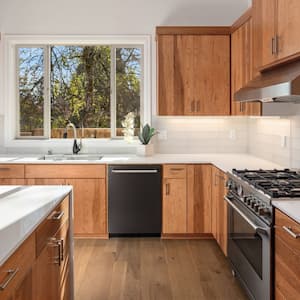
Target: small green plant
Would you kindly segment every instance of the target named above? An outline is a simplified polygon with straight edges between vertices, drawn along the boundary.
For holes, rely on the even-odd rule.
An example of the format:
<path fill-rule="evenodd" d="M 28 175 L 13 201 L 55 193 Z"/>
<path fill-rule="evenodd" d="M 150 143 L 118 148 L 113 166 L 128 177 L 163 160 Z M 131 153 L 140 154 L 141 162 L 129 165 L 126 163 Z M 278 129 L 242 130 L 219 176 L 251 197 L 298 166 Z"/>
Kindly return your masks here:
<path fill-rule="evenodd" d="M 141 126 L 141 130 L 138 136 L 140 141 L 143 145 L 147 145 L 150 141 L 152 137 L 156 134 L 157 134 L 157 131 L 148 124 L 145 124 L 142 128 Z"/>

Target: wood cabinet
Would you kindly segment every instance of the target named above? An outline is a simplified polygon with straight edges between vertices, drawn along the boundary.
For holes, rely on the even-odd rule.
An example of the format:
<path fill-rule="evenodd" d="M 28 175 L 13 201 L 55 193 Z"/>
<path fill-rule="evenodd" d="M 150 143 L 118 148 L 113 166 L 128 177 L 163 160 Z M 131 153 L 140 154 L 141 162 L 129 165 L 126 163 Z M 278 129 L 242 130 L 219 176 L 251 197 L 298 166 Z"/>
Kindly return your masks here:
<path fill-rule="evenodd" d="M 299 287 L 300 277 L 300 224 L 290 218 L 277 209 L 275 211 L 275 299 L 300 299 L 300 285 Z"/>
<path fill-rule="evenodd" d="M 212 169 L 212 233 L 217 242 L 224 253 L 227 257 L 227 236 L 228 238 L 227 229 L 227 205 L 224 199 L 226 192 L 225 184 L 226 178 L 226 174 L 214 166 Z"/>
<path fill-rule="evenodd" d="M 70 259 L 69 224 L 68 197 L 64 201 L 55 208 L 38 228 L 36 232 L 37 244 L 37 259 L 33 271 L 35 282 L 35 295 L 36 299 L 40 299 L 51 300 L 55 299 L 60 300 L 67 300 L 71 299 L 70 282 Z"/>
<path fill-rule="evenodd" d="M 231 114 L 236 116 L 240 115 L 248 116 L 246 115 L 255 116 L 261 116 L 261 103 L 257 102 L 258 103 L 247 103 L 235 101 L 234 93 L 246 85 L 253 77 L 253 61 L 252 57 L 253 53 L 252 46 L 252 19 L 250 13 L 248 17 L 243 24 L 242 24 L 232 33 L 231 38 L 231 105 Z"/>
<path fill-rule="evenodd" d="M 103 165 L 60 165 L 53 164 L 49 165 L 25 165 L 25 173 L 26 183 L 30 185 L 56 185 L 65 184 L 73 186 L 74 206 L 74 236 L 79 237 L 93 237 L 106 238 L 108 237 L 107 228 L 107 210 L 106 187 L 106 167 Z"/>
<path fill-rule="evenodd" d="M 300 18 L 300 2 L 297 0 L 253 0 L 253 13 L 255 30 L 254 35 L 255 48 L 258 49 L 256 65 L 260 70 L 266 69 L 277 64 L 289 61 L 296 58 L 300 58 L 300 42 L 298 36 L 299 36 Z"/>
<path fill-rule="evenodd" d="M 164 166 L 163 173 L 164 178 L 163 179 L 163 229 L 162 227 L 163 234 L 181 234 L 187 232 L 187 173 L 185 165 L 168 165 Z"/>
<path fill-rule="evenodd" d="M 213 115 L 230 115 L 230 38 L 229 34 L 205 34 L 205 30 L 198 34 L 176 34 L 176 30 L 173 34 L 163 34 L 158 26 L 157 31 L 157 58 L 158 80 L 158 115 L 185 115 L 190 116 Z"/>
<path fill-rule="evenodd" d="M 33 296 L 34 290 L 32 270 L 34 264 L 35 258 L 35 236 L 33 233 L 14 253 L 0 268 L 0 283 L 1 287 L 0 292 L 0 299 L 7 300 L 18 300 L 16 299 L 25 300 L 34 300 Z"/>
<path fill-rule="evenodd" d="M 203 165 L 164 165 L 163 174 L 164 174 L 163 185 L 163 234 L 202 235 L 211 235 L 211 165 Z"/>

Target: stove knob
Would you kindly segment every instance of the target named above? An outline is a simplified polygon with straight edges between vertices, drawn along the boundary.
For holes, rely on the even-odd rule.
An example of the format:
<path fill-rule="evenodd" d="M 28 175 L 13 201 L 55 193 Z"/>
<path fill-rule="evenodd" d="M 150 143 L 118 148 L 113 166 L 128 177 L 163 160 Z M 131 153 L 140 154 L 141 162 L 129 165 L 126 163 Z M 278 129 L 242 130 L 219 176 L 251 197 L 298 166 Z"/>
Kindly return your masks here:
<path fill-rule="evenodd" d="M 234 185 L 234 182 L 231 180 L 227 180 L 226 184 L 226 188 L 231 189 L 233 189 Z"/>
<path fill-rule="evenodd" d="M 239 185 L 237 189 L 237 192 L 240 197 L 244 196 L 243 195 L 243 189 L 241 185 Z"/>
<path fill-rule="evenodd" d="M 254 208 L 257 203 L 255 199 L 252 199 L 250 202 L 251 209 L 252 207 L 254 210 Z"/>
<path fill-rule="evenodd" d="M 247 205 L 249 205 L 250 206 L 253 200 L 253 197 L 251 196 L 250 195 L 247 199 L 247 203 L 246 201 Z"/>
<path fill-rule="evenodd" d="M 257 202 L 254 206 L 255 213 L 256 212 L 260 211 L 259 210 L 260 204 L 258 203 Z"/>

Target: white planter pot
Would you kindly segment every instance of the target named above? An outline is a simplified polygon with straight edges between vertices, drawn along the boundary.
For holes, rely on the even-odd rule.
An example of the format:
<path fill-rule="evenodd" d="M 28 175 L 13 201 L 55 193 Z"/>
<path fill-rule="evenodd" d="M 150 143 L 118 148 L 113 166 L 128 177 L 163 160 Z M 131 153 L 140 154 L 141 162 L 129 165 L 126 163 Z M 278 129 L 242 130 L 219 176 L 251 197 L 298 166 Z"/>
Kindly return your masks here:
<path fill-rule="evenodd" d="M 152 156 L 154 153 L 154 145 L 152 144 L 142 145 L 144 144 L 140 144 L 138 145 L 136 150 L 137 150 L 136 154 L 139 156 Z"/>

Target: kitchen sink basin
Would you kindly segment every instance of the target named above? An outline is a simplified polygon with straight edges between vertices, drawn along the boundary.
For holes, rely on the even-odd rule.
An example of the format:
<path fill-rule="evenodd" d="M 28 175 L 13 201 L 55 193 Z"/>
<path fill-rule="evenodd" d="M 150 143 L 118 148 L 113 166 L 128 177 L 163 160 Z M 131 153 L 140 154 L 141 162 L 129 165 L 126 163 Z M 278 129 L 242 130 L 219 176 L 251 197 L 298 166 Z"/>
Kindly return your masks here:
<path fill-rule="evenodd" d="M 75 155 L 63 154 L 54 154 L 52 155 L 46 155 L 39 158 L 39 160 L 49 160 L 56 161 L 67 160 L 71 160 L 78 161 L 76 160 L 85 161 L 93 161 L 100 160 L 104 157 L 103 156 L 96 154 L 79 154 Z"/>

